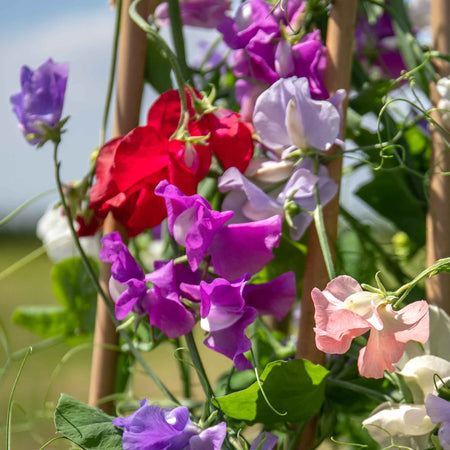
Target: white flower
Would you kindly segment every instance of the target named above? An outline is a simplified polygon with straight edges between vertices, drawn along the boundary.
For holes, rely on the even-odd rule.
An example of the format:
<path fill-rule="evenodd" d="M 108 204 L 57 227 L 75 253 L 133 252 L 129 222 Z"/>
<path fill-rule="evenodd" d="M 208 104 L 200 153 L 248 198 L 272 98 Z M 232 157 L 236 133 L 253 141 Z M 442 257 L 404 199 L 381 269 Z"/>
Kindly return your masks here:
<path fill-rule="evenodd" d="M 446 127 L 450 128 L 450 77 L 442 77 L 437 83 L 436 87 L 438 92 L 441 97 L 438 103 L 437 108 L 442 110 L 440 112 L 443 123 Z"/>
<path fill-rule="evenodd" d="M 46 249 L 48 257 L 54 262 L 75 256 L 79 254 L 73 241 L 67 219 L 63 212 L 62 208 L 55 208 L 54 205 L 50 205 L 42 217 L 38 220 L 36 231 L 37 236 L 47 248 Z M 97 258 L 100 250 L 100 246 L 98 238 L 94 237 L 81 237 L 80 242 L 87 255 Z"/>

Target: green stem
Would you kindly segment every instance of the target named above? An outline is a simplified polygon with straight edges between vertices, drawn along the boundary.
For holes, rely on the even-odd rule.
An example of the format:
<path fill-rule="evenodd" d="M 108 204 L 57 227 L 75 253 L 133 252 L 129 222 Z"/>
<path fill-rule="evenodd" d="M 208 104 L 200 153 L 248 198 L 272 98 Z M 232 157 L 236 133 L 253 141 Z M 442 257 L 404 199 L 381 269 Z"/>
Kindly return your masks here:
<path fill-rule="evenodd" d="M 189 73 L 189 69 L 186 62 L 185 44 L 179 3 L 178 0 L 168 0 L 168 6 L 172 38 L 178 60 L 183 77 L 184 81 L 190 78 Z"/>
<path fill-rule="evenodd" d="M 55 192 L 55 188 L 51 188 L 53 189 L 47 190 L 38 194 L 30 199 L 26 201 L 2 219 L 0 221 L 0 226 L 4 225 L 12 219 L 19 213 L 28 206 L 35 201 L 48 194 Z"/>
<path fill-rule="evenodd" d="M 180 353 L 180 358 L 177 358 L 180 373 L 183 384 L 183 394 L 184 398 L 189 399 L 191 396 L 191 389 L 190 372 L 189 367 L 184 362 L 184 352 L 181 346 L 180 338 L 176 338 L 174 341 L 175 350 L 179 349 Z"/>
<path fill-rule="evenodd" d="M 336 273 L 331 252 L 325 227 L 323 216 L 323 212 L 321 203 L 320 199 L 318 183 L 316 183 L 314 189 L 314 193 L 316 205 L 314 212 L 314 220 L 319 241 L 322 252 L 328 275 L 330 280 L 336 278 Z M 318 171 L 318 164 L 317 160 L 313 158 L 315 166 L 315 173 L 319 172 Z"/>
<path fill-rule="evenodd" d="M 412 289 L 422 280 L 428 276 L 432 276 L 444 271 L 449 271 L 450 267 L 450 256 L 439 260 L 434 264 L 423 271 L 418 275 L 410 282 L 404 285 L 398 289 L 395 293 L 395 295 L 400 295 L 403 291 L 403 293 L 395 303 L 392 308 L 396 309 L 399 308 L 404 299 L 408 296 Z"/>
<path fill-rule="evenodd" d="M 34 354 L 36 351 L 45 350 L 59 344 L 63 342 L 65 338 L 64 336 L 59 336 L 57 337 L 49 338 L 42 341 L 32 346 Z M 10 354 L 10 360 L 15 361 L 21 359 L 28 353 L 29 348 L 25 348 L 27 349 L 22 349 Z"/>
<path fill-rule="evenodd" d="M 7 411 L 6 428 L 6 450 L 10 450 L 11 436 L 11 419 L 12 415 L 13 399 L 14 395 L 18 382 L 23 370 L 25 364 L 28 358 L 32 351 L 32 347 L 29 347 L 26 352 L 12 387 L 9 399 Z"/>
<path fill-rule="evenodd" d="M 194 365 L 197 370 L 199 379 L 203 389 L 207 398 L 207 402 L 204 407 L 206 408 L 214 394 L 210 384 L 205 370 L 197 348 L 192 332 L 188 332 L 185 336 L 186 341 L 190 354 L 192 361 Z"/>
<path fill-rule="evenodd" d="M 74 242 L 80 254 L 88 275 L 97 291 L 104 302 L 111 319 L 116 328 L 119 326 L 119 321 L 116 319 L 114 311 L 108 297 L 101 287 L 94 270 L 80 243 L 77 233 L 74 227 L 72 215 L 65 198 L 60 177 L 60 162 L 58 161 L 57 154 L 59 142 L 54 142 L 54 149 L 53 158 L 55 170 L 55 177 L 61 202 L 65 212 Z M 179 404 L 179 402 L 150 368 L 139 352 L 134 346 L 131 339 L 125 330 L 120 330 L 120 335 L 129 347 L 130 351 L 139 363 L 161 391 L 173 402 Z"/>
<path fill-rule="evenodd" d="M 328 385 L 334 386 L 352 391 L 369 396 L 379 401 L 392 401 L 392 398 L 384 394 L 374 390 L 349 382 L 343 380 L 339 380 L 334 378 L 328 378 L 327 381 Z"/>
<path fill-rule="evenodd" d="M 180 97 L 181 107 L 180 121 L 177 129 L 180 129 L 184 122 L 184 117 L 188 110 L 187 107 L 187 98 L 184 89 L 184 78 L 182 70 L 176 56 L 164 40 L 140 15 L 137 10 L 137 6 L 144 0 L 133 0 L 133 1 L 129 9 L 129 16 L 148 36 L 159 48 L 166 56 L 171 66 L 175 76 Z"/>
<path fill-rule="evenodd" d="M 116 69 L 116 65 L 118 49 L 118 41 L 120 29 L 121 15 L 121 8 L 122 0 L 116 0 L 116 17 L 114 29 L 114 33 L 112 50 L 111 61 L 107 90 L 100 131 L 100 139 L 99 146 L 101 147 L 105 144 L 106 131 L 110 108 L 113 89 Z"/>

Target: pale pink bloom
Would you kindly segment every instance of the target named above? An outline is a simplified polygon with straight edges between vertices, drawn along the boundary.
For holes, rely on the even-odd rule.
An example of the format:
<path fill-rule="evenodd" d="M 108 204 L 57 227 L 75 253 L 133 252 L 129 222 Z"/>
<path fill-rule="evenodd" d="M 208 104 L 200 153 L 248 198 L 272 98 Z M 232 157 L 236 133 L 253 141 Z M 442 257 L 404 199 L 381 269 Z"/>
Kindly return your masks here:
<path fill-rule="evenodd" d="M 328 283 L 326 289 L 321 291 L 315 287 L 311 293 L 315 308 L 316 336 L 316 346 L 321 351 L 334 354 L 342 354 L 349 350 L 352 339 L 370 330 L 367 346 L 361 349 L 358 360 L 358 368 L 361 375 L 368 378 L 382 378 L 384 370 L 394 371 L 393 363 L 397 362 L 403 354 L 406 342 L 412 340 L 424 343 L 428 340 L 429 332 L 429 315 L 427 302 L 423 300 L 410 304 L 398 311 L 393 310 L 391 306 L 384 297 L 375 293 L 363 291 L 358 282 L 349 276 L 339 276 Z"/>

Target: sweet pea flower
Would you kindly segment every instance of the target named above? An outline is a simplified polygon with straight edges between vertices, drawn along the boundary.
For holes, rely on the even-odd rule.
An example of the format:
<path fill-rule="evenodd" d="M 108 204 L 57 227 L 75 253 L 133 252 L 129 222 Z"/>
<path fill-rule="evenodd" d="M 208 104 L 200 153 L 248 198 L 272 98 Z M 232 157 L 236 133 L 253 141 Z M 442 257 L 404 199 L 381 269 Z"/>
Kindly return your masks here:
<path fill-rule="evenodd" d="M 250 450 L 272 450 L 276 445 L 278 441 L 278 437 L 268 432 L 263 432 L 255 439 L 250 448 Z"/>
<path fill-rule="evenodd" d="M 28 135 L 40 135 L 45 133 L 44 127 L 53 128 L 60 122 L 62 112 L 69 67 L 67 63 L 54 63 L 50 58 L 34 71 L 26 66 L 22 66 L 20 74 L 21 91 L 11 96 L 10 101 L 13 106 L 13 110 L 19 121 L 19 128 L 30 144 L 35 145 L 42 142 L 44 138 L 38 138 L 28 139 Z"/>
<path fill-rule="evenodd" d="M 328 100 L 315 100 L 311 98 L 308 81 L 306 78 L 291 77 L 286 79 L 281 79 L 260 95 L 256 102 L 253 118 L 253 123 L 256 131 L 260 137 L 263 144 L 269 148 L 275 150 L 294 146 L 300 149 L 315 149 L 321 151 L 327 150 L 335 143 L 340 143 L 341 115 L 341 106 L 346 94 L 344 89 L 338 90 L 334 96 Z"/>
<path fill-rule="evenodd" d="M 441 425 L 438 432 L 439 442 L 443 450 L 450 450 L 450 402 L 444 399 L 431 394 L 429 394 L 426 399 L 426 403 L 425 404 L 427 413 L 433 423 L 436 424 L 440 423 Z"/>
<path fill-rule="evenodd" d="M 434 374 L 438 374 L 443 379 L 450 377 L 450 362 L 433 355 L 422 355 L 409 360 L 399 374 L 403 377 L 411 392 L 414 404 L 400 404 L 389 402 L 382 403 L 363 421 L 363 425 L 375 441 L 382 447 L 388 447 L 391 443 L 391 438 L 396 445 L 401 445 L 420 450 L 427 447 L 429 443 L 429 434 L 435 427 L 427 411 L 425 399 L 430 395 L 436 395 L 437 391 L 434 382 Z"/>
<path fill-rule="evenodd" d="M 78 256 L 79 252 L 74 243 L 68 221 L 62 207 L 56 209 L 54 205 L 49 205 L 46 211 L 38 221 L 36 227 L 36 234 L 46 248 L 47 255 L 54 263 L 70 257 Z M 80 237 L 80 243 L 86 254 L 92 257 L 98 257 L 100 248 L 98 236 L 92 237 Z M 74 221 L 74 225 L 76 229 L 80 226 Z"/>
<path fill-rule="evenodd" d="M 213 210 L 208 202 L 199 195 L 186 196 L 175 186 L 165 180 L 160 182 L 155 191 L 156 195 L 164 198 L 167 210 L 169 231 L 177 243 L 185 247 L 188 262 L 192 270 L 196 271 L 205 256 L 209 255 L 216 274 L 230 280 L 234 280 L 246 273 L 251 275 L 260 271 L 273 257 L 273 248 L 278 246 L 281 235 L 281 216 L 275 215 L 265 220 L 244 224 L 226 224 L 235 214 L 231 211 L 218 212 Z"/>
<path fill-rule="evenodd" d="M 150 324 L 158 327 L 170 338 L 175 338 L 183 335 L 191 331 L 195 324 L 194 316 L 186 308 L 180 300 L 181 291 L 179 289 L 180 283 L 200 283 L 200 274 L 191 272 L 188 268 L 181 265 L 176 265 L 171 261 L 165 263 L 161 262 L 155 262 L 155 271 L 145 275 L 123 242 L 118 231 L 104 236 L 102 240 L 103 247 L 100 253 L 100 260 L 112 263 L 109 287 L 110 293 L 115 305 L 115 313 L 118 320 L 122 320 L 132 311 L 138 314 L 149 314 Z M 152 283 L 153 287 L 147 290 L 147 283 Z"/>
<path fill-rule="evenodd" d="M 348 276 L 339 276 L 328 283 L 324 291 L 314 288 L 311 294 L 315 309 L 315 322 L 316 346 L 321 351 L 334 354 L 342 354 L 349 350 L 352 339 L 370 331 L 370 335 L 366 346 L 360 352 L 358 360 L 358 368 L 361 375 L 370 378 L 382 378 L 385 370 L 394 371 L 393 363 L 398 362 L 404 351 L 406 342 L 413 340 L 423 343 L 428 340 L 429 332 L 429 316 L 427 302 L 422 300 L 410 304 L 398 311 L 393 310 L 392 306 L 379 294 L 363 291 L 357 281 Z"/>
<path fill-rule="evenodd" d="M 337 185 L 329 178 L 327 169 L 323 166 L 319 166 L 318 175 L 313 174 L 311 159 L 304 159 L 297 167 L 275 200 L 233 168 L 228 169 L 219 179 L 218 186 L 220 192 L 230 192 L 226 197 L 222 205 L 224 209 L 236 212 L 231 222 L 245 222 L 266 219 L 275 214 L 292 217 L 291 228 L 291 239 L 299 240 L 313 220 L 312 213 L 316 206 L 314 194 L 316 184 L 318 188 L 322 206 L 326 204 L 337 194 Z M 299 210 L 291 212 L 292 208 Z"/>
<path fill-rule="evenodd" d="M 182 0 L 179 2 L 181 18 L 184 25 L 187 25 L 204 28 L 215 28 L 225 19 L 225 14 L 230 7 L 232 1 L 228 0 Z M 156 22 L 159 27 L 170 25 L 169 9 L 167 1 L 165 1 L 157 5 L 154 16 Z"/>
<path fill-rule="evenodd" d="M 296 291 L 295 276 L 293 272 L 287 272 L 267 283 L 253 285 L 247 283 L 250 275 L 246 274 L 233 282 L 218 277 L 211 282 L 202 281 L 199 287 L 186 284 L 181 285 L 182 291 L 190 293 L 201 302 L 200 313 L 201 319 L 200 324 L 201 328 L 210 333 L 203 343 L 209 348 L 224 355 L 233 360 L 234 366 L 239 370 L 251 369 L 252 365 L 243 354 L 251 349 L 251 342 L 245 333 L 246 329 L 255 320 L 258 315 L 273 315 L 279 322 L 287 314 L 296 298 Z"/>
<path fill-rule="evenodd" d="M 226 435 L 226 423 L 222 422 L 212 427 L 203 430 L 190 420 L 188 408 L 182 406 L 172 409 L 162 409 L 156 405 L 147 405 L 147 398 L 140 402 L 141 407 L 128 417 L 118 417 L 112 420 L 113 425 L 123 428 L 122 446 L 124 450 L 157 450 L 161 449 L 180 450 L 220 450 Z"/>

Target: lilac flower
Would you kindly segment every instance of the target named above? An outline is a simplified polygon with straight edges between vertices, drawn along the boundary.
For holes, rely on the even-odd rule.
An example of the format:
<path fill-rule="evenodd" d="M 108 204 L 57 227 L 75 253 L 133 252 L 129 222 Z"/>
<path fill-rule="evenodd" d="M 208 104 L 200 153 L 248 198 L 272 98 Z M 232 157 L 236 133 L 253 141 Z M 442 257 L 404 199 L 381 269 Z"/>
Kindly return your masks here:
<path fill-rule="evenodd" d="M 188 408 L 182 406 L 172 409 L 163 409 L 154 405 L 147 405 L 147 398 L 140 402 L 141 407 L 128 417 L 118 417 L 112 420 L 113 425 L 123 428 L 122 446 L 124 450 L 157 450 L 161 449 L 174 450 L 182 450 L 186 449 L 193 450 L 220 450 L 226 435 L 226 423 L 222 422 L 203 431 L 190 420 Z"/>
<path fill-rule="evenodd" d="M 320 164 L 317 176 L 312 172 L 312 160 L 306 158 L 295 170 L 275 200 L 233 168 L 228 169 L 219 179 L 218 186 L 220 192 L 229 192 L 223 203 L 223 208 L 235 211 L 235 215 L 232 220 L 238 222 L 245 222 L 264 219 L 276 214 L 289 217 L 291 229 L 291 238 L 298 241 L 313 220 L 312 213 L 316 206 L 314 194 L 315 187 L 317 183 L 322 206 L 326 204 L 337 194 L 337 185 L 328 176 L 328 170 Z"/>
<path fill-rule="evenodd" d="M 217 212 L 212 209 L 209 203 L 200 195 L 186 196 L 176 187 L 164 180 L 155 188 L 155 194 L 164 198 L 167 210 L 169 231 L 177 243 L 185 247 L 190 268 L 195 271 L 205 256 L 210 255 L 215 273 L 231 281 L 246 273 L 254 274 L 260 271 L 273 257 L 273 248 L 278 246 L 281 234 L 281 216 L 273 216 L 266 219 L 248 224 L 239 224 L 225 225 L 234 216 L 232 211 Z"/>
<path fill-rule="evenodd" d="M 51 128 L 55 127 L 61 119 L 61 117 L 68 74 L 68 63 L 55 63 L 49 59 L 34 71 L 26 66 L 22 66 L 20 76 L 21 92 L 15 94 L 10 97 L 10 101 L 13 106 L 13 110 L 19 121 L 19 128 L 26 137 L 33 134 L 37 135 L 45 133 L 43 126 Z M 42 142 L 42 138 L 27 139 L 30 144 L 34 145 Z"/>
<path fill-rule="evenodd" d="M 197 295 L 201 301 L 200 315 L 201 319 L 201 328 L 210 333 L 204 342 L 207 347 L 224 355 L 233 360 L 233 364 L 239 370 L 251 369 L 251 364 L 243 354 L 251 349 L 251 342 L 244 332 L 250 324 L 254 322 L 258 314 L 264 315 L 268 314 L 275 316 L 277 320 L 281 320 L 287 314 L 296 298 L 296 291 L 295 276 L 293 272 L 288 272 L 267 283 L 252 285 L 246 284 L 249 278 L 247 274 L 232 282 L 226 280 L 222 278 L 218 278 L 209 283 L 202 281 Z"/>
<path fill-rule="evenodd" d="M 231 3 L 230 0 L 181 0 L 179 5 L 180 7 L 181 18 L 184 25 L 187 25 L 204 28 L 215 28 L 224 20 L 226 11 L 229 9 Z M 155 20 L 159 27 L 170 24 L 168 3 L 165 1 L 158 5 L 155 11 Z"/>
<path fill-rule="evenodd" d="M 439 438 L 439 442 L 443 449 L 444 450 L 450 450 L 450 402 L 444 399 L 431 394 L 429 394 L 426 399 L 425 405 L 427 413 L 433 423 L 441 423 L 438 434 Z"/>
<path fill-rule="evenodd" d="M 119 232 L 115 232 L 104 236 L 102 240 L 103 247 L 100 253 L 100 260 L 112 263 L 109 287 L 111 296 L 115 303 L 115 312 L 117 319 L 122 320 L 132 311 L 138 314 L 148 313 L 151 325 L 157 326 L 170 338 L 175 338 L 183 335 L 191 331 L 195 324 L 195 320 L 191 312 L 187 310 L 180 300 L 181 293 L 179 287 L 181 283 L 200 283 L 201 274 L 191 272 L 187 267 L 180 265 L 174 265 L 173 261 L 155 263 L 155 271 L 145 275 L 121 240 Z M 147 289 L 147 283 L 153 283 L 152 289 Z"/>
<path fill-rule="evenodd" d="M 327 150 L 336 142 L 341 142 L 339 138 L 341 126 L 341 106 L 346 94 L 344 89 L 338 90 L 334 96 L 328 100 L 313 100 L 310 95 L 308 82 L 306 78 L 291 77 L 287 79 L 281 79 L 260 95 L 256 102 L 253 123 L 256 131 L 259 135 L 264 145 L 272 149 L 294 146 L 301 149 L 313 148 L 322 151 Z"/>

